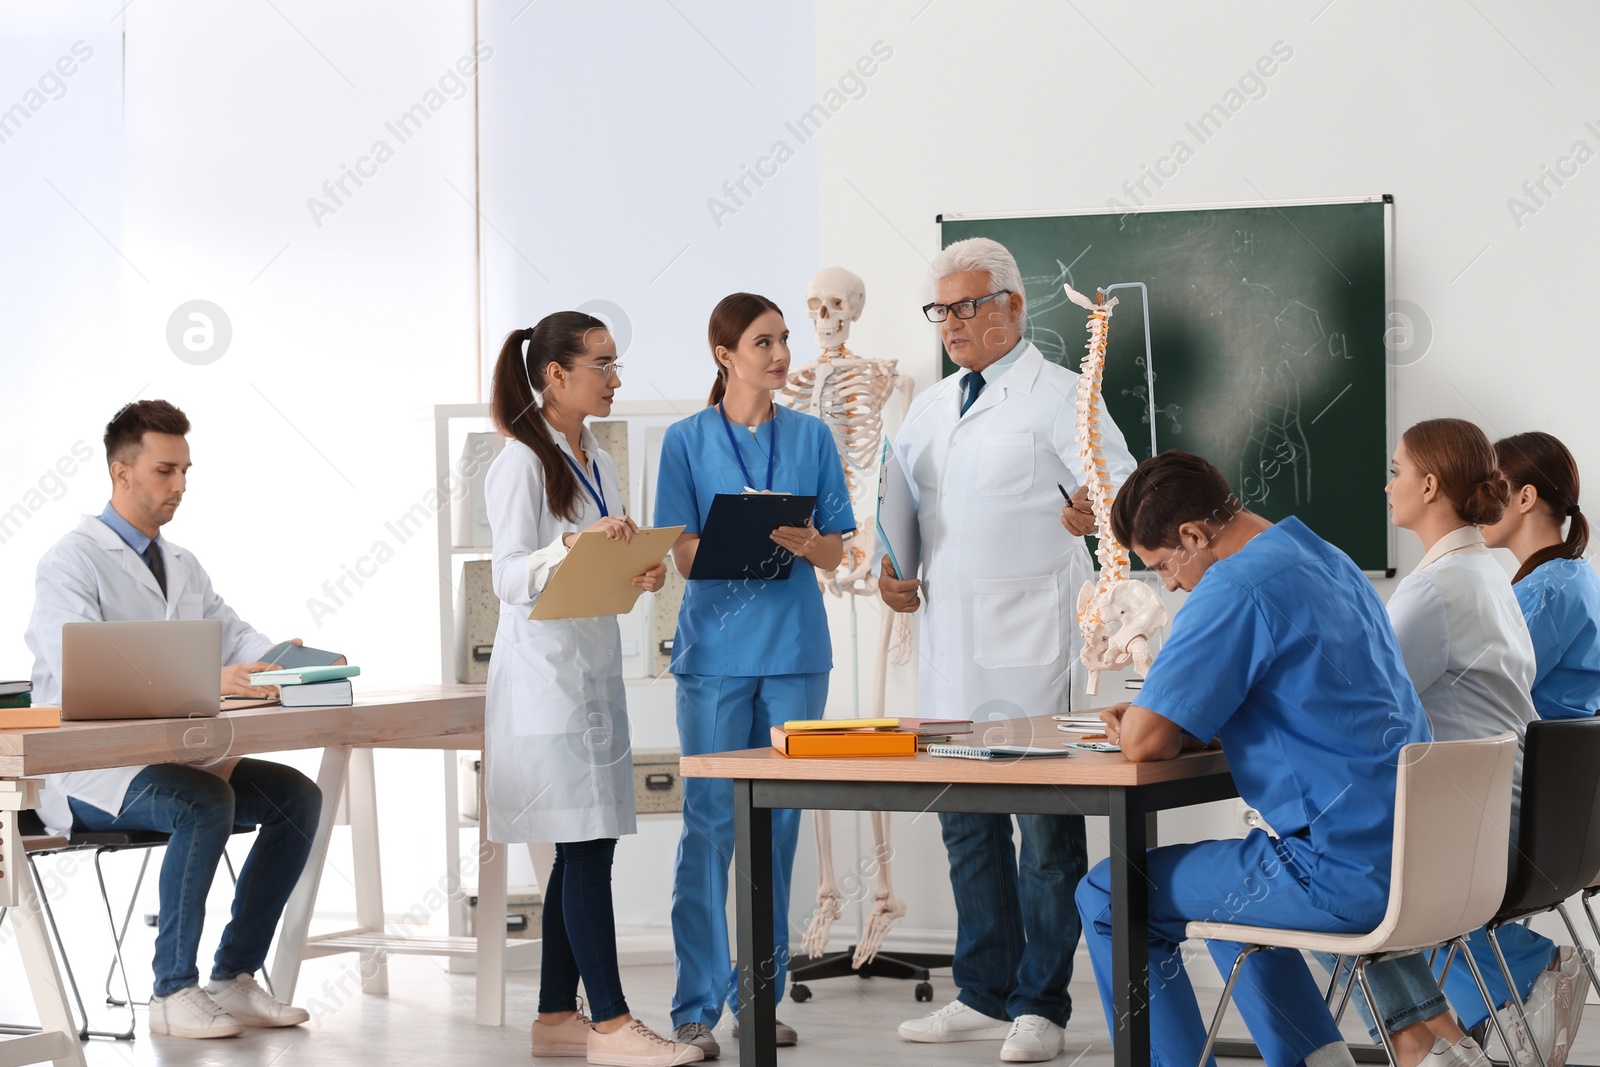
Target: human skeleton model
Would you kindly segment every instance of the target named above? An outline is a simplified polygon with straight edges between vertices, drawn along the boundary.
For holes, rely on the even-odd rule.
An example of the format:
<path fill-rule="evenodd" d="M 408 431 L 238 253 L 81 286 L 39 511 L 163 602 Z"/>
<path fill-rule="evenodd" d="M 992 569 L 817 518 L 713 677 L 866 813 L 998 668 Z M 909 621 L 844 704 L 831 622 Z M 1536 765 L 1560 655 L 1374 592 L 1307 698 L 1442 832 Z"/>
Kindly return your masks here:
<path fill-rule="evenodd" d="M 1076 439 L 1082 466 L 1081 482 L 1087 486 L 1097 529 L 1099 570 L 1097 582 L 1084 582 L 1077 603 L 1078 622 L 1083 638 L 1081 658 L 1088 671 L 1086 693 L 1097 695 L 1100 672 L 1121 670 L 1132 664 L 1141 675 L 1148 672 L 1154 657 L 1149 640 L 1169 620 L 1157 594 L 1147 584 L 1130 580 L 1127 550 L 1113 537 L 1110 514 L 1114 491 L 1104 455 L 1099 424 L 1109 318 L 1117 300 L 1095 302 L 1064 285 L 1069 300 L 1090 312 L 1087 325 L 1089 338 L 1081 365 L 1076 400 Z"/>
<path fill-rule="evenodd" d="M 882 457 L 884 415 L 896 398 L 902 415 L 909 401 L 913 383 L 909 377 L 897 374 L 896 361 L 860 358 L 846 347 L 851 325 L 859 319 L 864 305 L 864 282 L 852 272 L 834 266 L 815 273 L 807 287 L 807 315 L 812 319 L 821 357 L 791 372 L 782 394 L 786 405 L 819 417 L 832 429 L 859 527 L 844 540 L 844 556 L 838 569 L 817 573 L 821 587 L 835 595 L 874 596 L 877 583 L 870 571 L 878 554 L 875 524 L 861 517 L 876 514 L 876 477 Z M 858 968 L 875 957 L 892 923 L 905 914 L 905 903 L 894 896 L 890 874 L 890 815 L 876 811 L 871 815 L 874 840 L 874 905 L 851 962 Z M 831 925 L 842 913 L 842 899 L 832 866 L 830 813 L 819 811 L 813 812 L 819 859 L 819 887 L 816 910 L 802 941 L 802 950 L 811 957 L 823 955 Z M 884 705 L 885 675 L 895 617 L 886 612 L 878 648 L 871 714 L 880 715 Z M 909 651 L 909 631 L 903 621 L 898 651 Z"/>

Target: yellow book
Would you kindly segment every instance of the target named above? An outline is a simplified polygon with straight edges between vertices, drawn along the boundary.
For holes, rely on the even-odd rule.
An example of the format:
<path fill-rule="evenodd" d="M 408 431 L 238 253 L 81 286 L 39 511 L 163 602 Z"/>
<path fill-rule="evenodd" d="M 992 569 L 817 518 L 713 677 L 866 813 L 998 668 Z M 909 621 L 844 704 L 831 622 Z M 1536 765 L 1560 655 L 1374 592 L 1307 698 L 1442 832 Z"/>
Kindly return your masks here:
<path fill-rule="evenodd" d="M 783 724 L 782 729 L 787 732 L 808 731 L 827 731 L 873 729 L 892 729 L 900 726 L 900 718 L 856 718 L 854 719 L 823 719 L 788 721 Z"/>
<path fill-rule="evenodd" d="M 787 757 L 827 757 L 916 755 L 917 736 L 913 733 L 890 730 L 865 730 L 845 732 L 827 732 L 799 731 L 792 734 L 777 726 L 771 728 L 772 746 Z"/>
<path fill-rule="evenodd" d="M 57 706 L 33 706 L 25 708 L 10 708 L 0 709 L 0 729 L 49 728 L 59 727 L 61 723 L 61 709 Z"/>

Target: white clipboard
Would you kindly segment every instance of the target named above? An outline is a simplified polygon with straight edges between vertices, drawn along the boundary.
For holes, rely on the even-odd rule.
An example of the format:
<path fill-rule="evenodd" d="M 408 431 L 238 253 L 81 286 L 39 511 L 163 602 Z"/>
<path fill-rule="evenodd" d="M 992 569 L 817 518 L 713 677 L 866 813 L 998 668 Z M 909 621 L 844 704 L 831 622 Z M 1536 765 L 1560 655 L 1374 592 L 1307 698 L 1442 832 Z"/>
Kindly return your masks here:
<path fill-rule="evenodd" d="M 920 528 L 918 520 L 916 496 L 887 435 L 885 435 L 878 490 L 877 531 L 897 575 L 903 579 L 916 577 L 920 567 Z"/>

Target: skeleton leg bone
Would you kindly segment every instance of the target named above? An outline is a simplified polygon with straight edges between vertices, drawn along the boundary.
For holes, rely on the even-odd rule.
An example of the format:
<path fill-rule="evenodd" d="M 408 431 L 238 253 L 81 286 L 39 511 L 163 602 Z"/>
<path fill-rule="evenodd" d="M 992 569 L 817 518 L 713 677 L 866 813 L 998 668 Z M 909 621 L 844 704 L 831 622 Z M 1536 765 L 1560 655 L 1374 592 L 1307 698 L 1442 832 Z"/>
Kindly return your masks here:
<path fill-rule="evenodd" d="M 831 826 L 830 811 L 813 811 L 814 828 L 817 844 L 819 864 L 819 884 L 816 908 L 802 939 L 801 952 L 812 958 L 821 957 L 825 951 L 832 924 L 842 915 L 842 902 L 834 871 L 831 849 Z"/>
<path fill-rule="evenodd" d="M 907 910 L 904 901 L 894 896 L 890 871 L 892 852 L 890 833 L 891 812 L 873 812 L 871 816 L 874 836 L 874 853 L 877 869 L 873 898 L 874 905 L 852 959 L 852 965 L 858 969 L 876 957 L 887 934 L 896 920 L 904 916 Z"/>

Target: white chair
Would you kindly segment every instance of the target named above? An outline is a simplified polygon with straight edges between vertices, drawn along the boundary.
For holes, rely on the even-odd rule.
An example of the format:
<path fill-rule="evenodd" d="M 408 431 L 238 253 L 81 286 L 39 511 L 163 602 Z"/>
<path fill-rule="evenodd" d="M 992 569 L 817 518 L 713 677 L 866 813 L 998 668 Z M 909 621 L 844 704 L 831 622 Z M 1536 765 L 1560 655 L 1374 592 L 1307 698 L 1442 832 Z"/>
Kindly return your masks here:
<path fill-rule="evenodd" d="M 1318 933 L 1214 922 L 1189 922 L 1186 934 L 1192 938 L 1238 942 L 1244 946 L 1234 962 L 1200 1057 L 1200 1067 L 1206 1066 L 1244 961 L 1256 951 L 1277 947 L 1355 957 L 1354 974 L 1375 1018 L 1381 1019 L 1364 972 L 1368 964 L 1449 944 L 1458 944 L 1481 991 L 1483 979 L 1462 940 L 1494 916 L 1506 891 L 1512 781 L 1518 749 L 1517 735 L 1508 732 L 1490 737 L 1460 741 L 1413 743 L 1401 749 L 1398 764 L 1389 908 L 1377 929 L 1364 935 Z M 1378 1027 L 1391 1063 L 1398 1063 L 1389 1035 Z"/>

